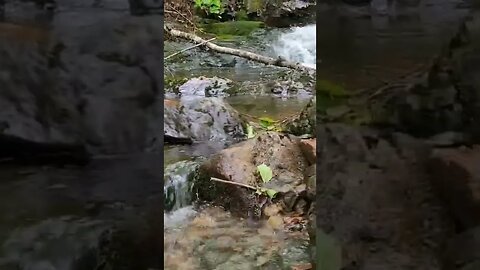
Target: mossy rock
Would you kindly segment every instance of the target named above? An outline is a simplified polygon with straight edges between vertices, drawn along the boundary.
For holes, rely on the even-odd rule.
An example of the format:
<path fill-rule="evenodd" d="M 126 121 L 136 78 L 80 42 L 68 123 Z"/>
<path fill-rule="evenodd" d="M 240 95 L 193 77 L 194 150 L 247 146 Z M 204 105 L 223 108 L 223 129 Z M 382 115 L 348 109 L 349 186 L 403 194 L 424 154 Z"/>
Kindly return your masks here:
<path fill-rule="evenodd" d="M 247 36 L 251 34 L 255 30 L 264 26 L 264 22 L 254 21 L 231 21 L 227 22 L 223 22 L 207 24 L 203 25 L 203 29 L 207 32 L 212 33 L 218 36 L 224 37 L 239 36 Z"/>
<path fill-rule="evenodd" d="M 173 91 L 174 93 L 178 93 L 178 87 L 188 81 L 188 78 L 181 76 L 165 76 L 164 79 L 165 90 Z"/>
<path fill-rule="evenodd" d="M 342 86 L 338 84 L 328 80 L 318 80 L 316 84 L 316 90 L 318 94 L 321 94 L 332 97 L 345 97 L 349 96 L 349 94 L 346 89 Z"/>

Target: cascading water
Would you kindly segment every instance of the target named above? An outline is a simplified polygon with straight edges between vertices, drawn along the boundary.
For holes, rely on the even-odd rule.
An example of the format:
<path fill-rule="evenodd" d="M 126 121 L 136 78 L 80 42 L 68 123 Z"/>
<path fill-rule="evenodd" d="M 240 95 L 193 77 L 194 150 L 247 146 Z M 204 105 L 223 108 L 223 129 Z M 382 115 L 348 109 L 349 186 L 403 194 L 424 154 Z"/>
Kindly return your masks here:
<path fill-rule="evenodd" d="M 300 27 L 296 27 L 292 28 L 287 32 L 282 34 L 274 44 L 273 47 L 274 53 L 278 56 L 282 57 L 289 61 L 302 63 L 312 67 L 316 67 L 316 24 Z"/>

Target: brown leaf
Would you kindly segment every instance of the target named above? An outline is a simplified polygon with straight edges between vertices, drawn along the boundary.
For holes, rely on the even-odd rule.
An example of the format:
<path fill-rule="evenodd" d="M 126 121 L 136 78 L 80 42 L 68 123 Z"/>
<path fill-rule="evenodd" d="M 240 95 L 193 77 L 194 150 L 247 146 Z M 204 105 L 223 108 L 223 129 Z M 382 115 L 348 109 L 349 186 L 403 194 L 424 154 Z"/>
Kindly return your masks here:
<path fill-rule="evenodd" d="M 309 263 L 305 263 L 307 264 L 301 264 L 292 266 L 291 269 L 292 270 L 310 270 L 312 269 L 312 265 Z"/>

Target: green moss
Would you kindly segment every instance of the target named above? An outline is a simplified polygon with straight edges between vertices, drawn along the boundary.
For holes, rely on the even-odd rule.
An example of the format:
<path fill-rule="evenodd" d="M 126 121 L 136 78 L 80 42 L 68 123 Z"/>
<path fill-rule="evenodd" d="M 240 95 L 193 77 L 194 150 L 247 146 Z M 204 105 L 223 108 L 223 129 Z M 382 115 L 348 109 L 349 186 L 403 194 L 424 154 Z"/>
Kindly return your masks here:
<path fill-rule="evenodd" d="M 263 22 L 255 21 L 231 21 L 227 22 L 223 22 L 207 24 L 203 25 L 203 29 L 207 32 L 212 33 L 218 36 L 226 37 L 237 36 L 247 36 L 255 30 L 259 28 L 264 26 Z"/>
<path fill-rule="evenodd" d="M 178 90 L 178 87 L 188 81 L 189 80 L 185 77 L 181 76 L 165 76 L 164 79 L 164 83 L 165 89 L 169 89 L 174 91 L 174 92 Z"/>
<path fill-rule="evenodd" d="M 261 13 L 261 12 L 263 9 L 264 5 L 264 1 L 262 0 L 247 0 L 243 3 L 245 3 L 248 13 Z"/>
<path fill-rule="evenodd" d="M 316 89 L 318 94 L 324 94 L 333 97 L 345 97 L 349 95 L 349 94 L 343 86 L 327 80 L 318 80 L 316 84 Z"/>
<path fill-rule="evenodd" d="M 248 15 L 246 11 L 242 9 L 242 10 L 237 11 L 235 15 L 236 20 L 239 21 L 247 21 L 248 19 Z"/>

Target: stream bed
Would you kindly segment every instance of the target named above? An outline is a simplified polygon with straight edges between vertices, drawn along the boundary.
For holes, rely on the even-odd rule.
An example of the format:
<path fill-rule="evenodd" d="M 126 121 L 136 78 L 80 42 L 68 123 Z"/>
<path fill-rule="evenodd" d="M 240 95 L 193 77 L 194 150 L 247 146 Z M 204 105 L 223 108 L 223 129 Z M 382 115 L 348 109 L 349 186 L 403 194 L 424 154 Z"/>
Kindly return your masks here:
<path fill-rule="evenodd" d="M 250 224 L 248 220 L 234 217 L 227 211 L 209 206 L 199 208 L 192 205 L 188 182 L 188 170 L 170 175 L 175 181 L 170 190 L 168 184 L 161 190 L 163 174 L 160 163 L 164 154 L 164 170 L 180 162 L 192 166 L 227 147 L 230 142 L 218 141 L 200 142 L 189 145 L 168 145 L 162 150 L 152 147 L 149 151 L 137 152 L 144 145 L 136 140 L 146 128 L 146 118 L 160 119 L 160 114 L 150 114 L 136 98 L 150 95 L 150 85 L 164 77 L 156 72 L 163 65 L 158 50 L 162 42 L 161 29 L 155 28 L 161 16 L 133 18 L 129 15 L 126 1 L 108 1 L 103 8 L 94 8 L 86 4 L 79 6 L 64 0 L 55 19 L 45 17 L 49 30 L 65 38 L 67 50 L 60 65 L 68 66 L 58 77 L 68 83 L 64 89 L 74 88 L 70 96 L 83 102 L 75 105 L 88 112 L 81 125 L 83 133 L 95 133 L 93 145 L 108 141 L 107 150 L 115 149 L 121 153 L 99 155 L 85 165 L 0 165 L 0 269 L 49 270 L 53 269 L 90 270 L 102 263 L 105 246 L 116 249 L 107 243 L 112 231 L 122 227 L 121 248 L 116 254 L 127 254 L 119 269 L 162 269 L 162 248 L 166 270 L 199 269 L 286 269 L 309 262 L 307 235 L 295 232 L 289 233 L 279 232 L 269 223 Z M 460 1 L 422 1 L 420 8 L 397 9 L 395 15 L 366 17 L 343 10 L 326 9 L 318 14 L 318 52 L 312 50 L 312 42 L 315 38 L 312 25 L 288 29 L 261 29 L 239 43 L 221 42 L 269 55 L 302 61 L 310 65 L 316 64 L 319 79 L 332 81 L 352 91 L 380 84 L 426 64 L 444 45 L 469 10 L 458 5 Z M 300 111 L 315 93 L 306 91 L 296 95 L 273 95 L 269 86 L 281 76 L 289 76 L 285 70 L 194 50 L 189 52 L 181 61 L 173 63 L 165 74 L 182 77 L 215 76 L 229 79 L 239 84 L 240 92 L 223 98 L 240 112 L 254 116 L 280 119 Z M 41 65 L 23 65 L 30 62 L 29 54 L 19 54 L 17 67 L 30 68 L 18 77 L 29 87 L 42 85 L 42 75 L 35 74 Z M 15 4 L 7 4 L 8 15 L 15 22 L 31 15 Z M 154 71 L 145 76 L 136 66 L 124 65 L 123 60 L 145 58 L 145 69 Z M 162 214 L 161 206 L 168 191 L 176 195 L 170 212 Z M 165 43 L 165 56 L 178 50 L 179 44 Z M 52 137 L 65 139 L 53 124 Z M 17 112 L 14 119 L 22 124 L 25 117 Z M 22 47 L 29 40 L 22 40 L 22 46 L 12 42 L 10 49 Z M 118 31 L 118 28 L 131 29 L 134 34 Z M 118 41 L 124 39 L 129 46 L 121 47 Z M 76 124 L 80 117 L 65 118 Z M 32 128 L 33 137 L 42 132 Z M 144 42 L 132 42 L 131 35 Z M 7 85 L 6 89 L 22 90 L 23 85 L 13 89 Z M 53 113 L 58 119 L 67 116 Z M 162 216 L 166 226 L 161 230 Z M 26 122 L 23 127 L 32 126 L 31 122 Z M 28 106 L 23 109 L 30 113 Z"/>

